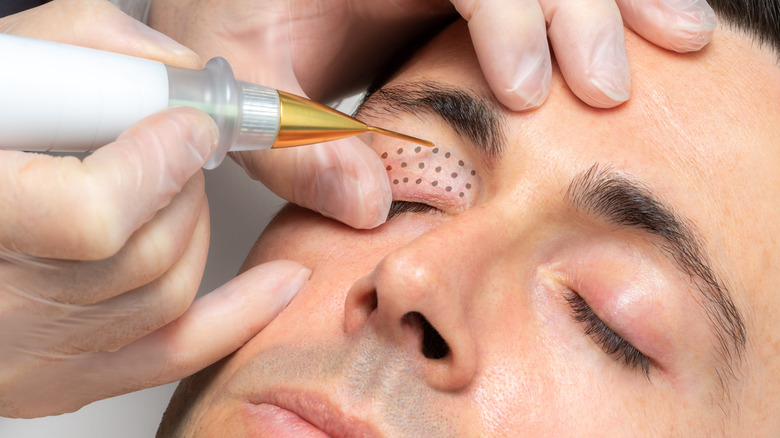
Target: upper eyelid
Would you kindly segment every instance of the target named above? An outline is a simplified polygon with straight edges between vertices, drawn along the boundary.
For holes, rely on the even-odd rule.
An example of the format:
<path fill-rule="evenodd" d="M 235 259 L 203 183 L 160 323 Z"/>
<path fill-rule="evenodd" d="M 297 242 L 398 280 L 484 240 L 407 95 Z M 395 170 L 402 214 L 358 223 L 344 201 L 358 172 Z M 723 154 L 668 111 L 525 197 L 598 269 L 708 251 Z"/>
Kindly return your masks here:
<path fill-rule="evenodd" d="M 465 209 L 469 208 L 477 197 L 480 179 L 476 170 L 458 152 L 439 147 L 429 148 L 418 146 L 407 147 L 391 143 L 389 147 L 376 151 L 386 166 L 394 195 L 398 196 L 399 189 L 401 198 L 407 201 L 429 203 L 442 210 Z"/>
<path fill-rule="evenodd" d="M 589 336 L 595 336 L 595 340 L 605 353 L 613 357 L 618 361 L 622 360 L 630 367 L 640 367 L 645 375 L 649 377 L 649 367 L 651 363 L 650 358 L 622 336 L 616 332 L 599 317 L 581 295 L 574 291 L 569 291 L 564 297 L 571 308 L 574 320 L 581 324 L 585 324 L 586 328 L 585 334 Z M 607 342 L 613 343 L 607 346 Z M 593 323 L 595 318 L 596 324 Z"/>

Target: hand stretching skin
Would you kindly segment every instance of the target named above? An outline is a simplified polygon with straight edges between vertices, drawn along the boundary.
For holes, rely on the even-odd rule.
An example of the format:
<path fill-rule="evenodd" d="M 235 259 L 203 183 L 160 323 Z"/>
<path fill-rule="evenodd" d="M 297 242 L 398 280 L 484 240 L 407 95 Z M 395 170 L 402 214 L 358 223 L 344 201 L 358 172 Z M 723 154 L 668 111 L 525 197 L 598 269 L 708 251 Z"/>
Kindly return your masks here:
<path fill-rule="evenodd" d="M 550 89 L 551 69 L 548 39 L 567 84 L 578 97 L 589 105 L 602 108 L 614 107 L 627 100 L 630 92 L 630 78 L 623 31 L 624 23 L 649 41 L 662 47 L 680 52 L 699 50 L 710 41 L 716 22 L 715 14 L 705 0 L 593 0 L 581 1 L 559 0 L 452 0 L 461 15 L 469 21 L 469 27 L 480 64 L 492 90 L 503 104 L 514 110 L 522 110 L 536 107 L 542 104 Z"/>
<path fill-rule="evenodd" d="M 267 325 L 308 278 L 309 271 L 293 262 L 273 262 L 253 269 L 192 304 L 205 266 L 209 235 L 208 208 L 200 168 L 214 149 L 217 137 L 216 126 L 206 114 L 192 109 L 181 108 L 163 111 L 135 124 L 117 139 L 81 161 L 72 157 L 59 157 L 0 150 L 0 374 L 0 416 L 33 417 L 70 412 L 96 400 L 181 379 L 231 353 Z M 0 20 L 0 31 L 120 52 L 189 67 L 199 67 L 200 60 L 194 53 L 126 16 L 105 1 L 62 0 Z"/>

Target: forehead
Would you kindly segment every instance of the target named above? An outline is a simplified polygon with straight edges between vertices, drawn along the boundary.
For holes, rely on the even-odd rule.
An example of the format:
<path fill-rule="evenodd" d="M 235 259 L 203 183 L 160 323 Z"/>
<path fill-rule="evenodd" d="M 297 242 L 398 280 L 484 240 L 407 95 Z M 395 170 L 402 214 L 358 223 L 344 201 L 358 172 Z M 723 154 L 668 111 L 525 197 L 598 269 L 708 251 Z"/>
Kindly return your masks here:
<path fill-rule="evenodd" d="M 682 215 L 689 218 L 703 239 L 717 269 L 726 272 L 739 290 L 755 291 L 770 285 L 780 285 L 780 274 L 772 267 L 780 265 L 780 248 L 775 237 L 779 235 L 780 187 L 780 69 L 773 58 L 755 50 L 740 36 L 719 31 L 708 48 L 699 54 L 677 55 L 652 46 L 626 29 L 632 73 L 632 96 L 630 101 L 613 110 L 597 110 L 584 105 L 569 91 L 559 72 L 554 71 L 553 88 L 545 104 L 533 112 L 504 114 L 506 122 L 507 151 L 495 176 L 504 183 L 530 184 L 552 193 L 576 173 L 596 163 L 605 163 L 645 181 Z M 390 84 L 421 81 L 437 81 L 450 84 L 480 96 L 492 96 L 482 74 L 464 23 L 456 23 L 419 52 L 392 80 Z"/>

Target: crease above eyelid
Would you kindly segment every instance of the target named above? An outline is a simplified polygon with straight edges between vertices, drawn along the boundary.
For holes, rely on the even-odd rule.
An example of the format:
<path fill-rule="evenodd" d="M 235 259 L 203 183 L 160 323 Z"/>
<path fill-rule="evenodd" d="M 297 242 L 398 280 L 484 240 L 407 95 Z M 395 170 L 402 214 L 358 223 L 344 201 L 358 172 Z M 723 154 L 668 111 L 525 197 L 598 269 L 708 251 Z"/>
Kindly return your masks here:
<path fill-rule="evenodd" d="M 449 149 L 437 146 L 430 148 L 405 144 L 394 143 L 377 152 L 385 165 L 394 195 L 412 201 L 432 201 L 440 204 L 444 207 L 465 210 L 472 206 L 478 194 L 479 178 L 477 171 L 464 157 Z"/>

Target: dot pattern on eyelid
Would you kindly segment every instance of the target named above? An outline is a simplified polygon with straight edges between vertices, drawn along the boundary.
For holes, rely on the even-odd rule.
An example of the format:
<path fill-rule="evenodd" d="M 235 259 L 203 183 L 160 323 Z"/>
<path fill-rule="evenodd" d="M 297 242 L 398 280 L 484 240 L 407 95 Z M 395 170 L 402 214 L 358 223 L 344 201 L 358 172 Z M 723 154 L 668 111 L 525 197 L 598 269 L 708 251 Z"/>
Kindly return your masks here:
<path fill-rule="evenodd" d="M 454 200 L 453 204 L 462 205 L 465 201 L 468 205 L 476 195 L 474 184 L 477 179 L 477 172 L 462 158 L 458 157 L 456 153 L 437 146 L 431 149 L 418 147 L 410 148 L 396 148 L 381 152 L 379 156 L 385 163 L 392 185 L 401 188 L 406 187 L 417 192 L 422 192 L 417 195 L 423 198 L 428 195 Z M 433 188 L 437 192 L 430 192 Z M 402 191 L 399 196 L 404 196 Z"/>

